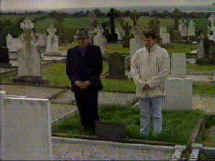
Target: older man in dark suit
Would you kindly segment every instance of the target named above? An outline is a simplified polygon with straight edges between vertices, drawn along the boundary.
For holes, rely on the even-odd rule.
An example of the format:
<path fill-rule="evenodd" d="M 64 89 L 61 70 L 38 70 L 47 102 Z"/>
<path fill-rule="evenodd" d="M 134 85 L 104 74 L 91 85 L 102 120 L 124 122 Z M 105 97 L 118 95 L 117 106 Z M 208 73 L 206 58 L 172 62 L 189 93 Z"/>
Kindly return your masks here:
<path fill-rule="evenodd" d="M 95 46 L 90 43 L 89 36 L 87 30 L 81 29 L 78 34 L 77 37 L 79 45 L 75 46 L 75 47 L 68 50 L 66 67 L 66 71 L 69 78 L 71 80 L 72 90 L 74 93 L 78 108 L 82 126 L 84 127 L 84 130 L 89 130 L 95 133 L 95 121 L 99 120 L 98 111 L 98 91 L 102 89 L 102 84 L 100 79 L 100 75 L 102 72 L 102 57 L 100 49 L 98 46 Z"/>

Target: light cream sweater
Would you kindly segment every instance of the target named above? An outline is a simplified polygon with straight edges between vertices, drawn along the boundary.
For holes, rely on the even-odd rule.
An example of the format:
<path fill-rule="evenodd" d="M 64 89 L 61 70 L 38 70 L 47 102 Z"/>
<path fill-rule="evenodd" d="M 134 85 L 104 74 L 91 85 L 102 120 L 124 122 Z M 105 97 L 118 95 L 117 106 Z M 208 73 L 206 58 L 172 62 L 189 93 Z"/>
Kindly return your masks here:
<path fill-rule="evenodd" d="M 146 97 L 152 97 L 161 96 L 165 95 L 164 87 L 164 83 L 165 79 L 168 75 L 170 70 L 170 63 L 169 56 L 166 50 L 156 44 L 150 49 L 150 53 L 145 47 L 136 51 L 136 53 L 132 56 L 131 61 L 131 69 L 130 74 L 134 81 L 136 85 L 136 93 L 137 97 L 143 98 Z M 142 91 L 142 89 L 146 83 L 147 84 L 151 87 L 151 89 Z"/>

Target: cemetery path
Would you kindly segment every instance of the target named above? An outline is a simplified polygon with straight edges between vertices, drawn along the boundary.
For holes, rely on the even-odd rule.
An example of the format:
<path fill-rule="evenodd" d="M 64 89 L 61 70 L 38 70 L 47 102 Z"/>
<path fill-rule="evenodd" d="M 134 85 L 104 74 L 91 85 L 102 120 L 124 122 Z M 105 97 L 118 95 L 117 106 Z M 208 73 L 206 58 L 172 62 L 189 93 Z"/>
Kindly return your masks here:
<path fill-rule="evenodd" d="M 52 99 L 51 100 L 51 107 L 52 117 L 53 121 L 60 118 L 73 111 L 76 110 L 76 106 L 71 104 L 75 102 L 74 95 L 70 90 L 63 91 L 65 90 L 63 89 L 54 88 L 38 87 L 27 86 L 15 85 L 1 85 L 2 90 L 6 90 L 8 95 L 12 95 L 25 96 L 35 98 L 43 98 L 47 99 L 54 98 Z M 135 99 L 135 93 L 118 93 L 104 92 L 100 92 L 99 95 L 99 104 L 106 104 L 108 105 L 113 104 L 117 104 L 125 106 L 131 104 Z M 193 95 L 193 109 L 197 109 L 202 110 L 209 114 L 215 114 L 215 101 L 213 97 L 204 97 L 196 95 Z M 55 98 L 52 97 L 56 95 L 57 97 Z M 62 93 L 59 95 L 57 94 Z"/>
<path fill-rule="evenodd" d="M 53 149 L 54 159 L 58 159 L 79 160 L 85 160 L 83 159 L 92 160 L 96 160 L 94 159 L 103 160 L 154 160 L 169 160 L 172 154 L 172 152 L 168 151 L 163 151 L 156 148 L 156 149 L 152 148 L 152 149 L 137 148 L 125 147 L 113 145 L 106 143 L 98 144 L 94 142 L 94 143 L 84 143 L 86 142 L 81 143 L 81 141 L 72 143 L 58 142 L 53 141 Z"/>
<path fill-rule="evenodd" d="M 213 81 L 213 76 L 211 75 L 186 75 L 187 78 L 193 78 L 191 79 L 195 82 L 208 82 Z"/>
<path fill-rule="evenodd" d="M 135 101 L 133 101 L 135 98 L 135 93 L 118 93 L 104 92 L 100 92 L 99 97 L 99 104 L 112 104 L 127 105 Z M 209 114 L 215 114 L 215 99 L 212 97 L 205 97 L 197 95 L 193 95 L 192 99 L 193 105 L 192 104 L 193 109 L 194 109 L 202 110 Z M 56 98 L 56 99 L 52 101 L 53 103 L 68 104 L 69 104 L 75 101 L 74 94 L 69 90 L 64 93 Z"/>

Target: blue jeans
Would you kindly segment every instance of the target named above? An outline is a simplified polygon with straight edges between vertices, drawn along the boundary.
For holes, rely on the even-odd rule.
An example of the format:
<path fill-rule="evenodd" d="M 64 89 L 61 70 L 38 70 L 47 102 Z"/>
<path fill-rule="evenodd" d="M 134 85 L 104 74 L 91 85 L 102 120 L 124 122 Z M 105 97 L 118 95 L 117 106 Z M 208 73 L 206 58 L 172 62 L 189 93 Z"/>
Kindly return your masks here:
<path fill-rule="evenodd" d="M 140 109 L 140 134 L 144 136 L 148 136 L 149 135 L 151 122 L 151 118 L 152 116 L 153 130 L 153 135 L 157 135 L 161 133 L 162 129 L 162 107 L 164 99 L 164 97 L 148 97 L 143 99 L 139 101 Z"/>

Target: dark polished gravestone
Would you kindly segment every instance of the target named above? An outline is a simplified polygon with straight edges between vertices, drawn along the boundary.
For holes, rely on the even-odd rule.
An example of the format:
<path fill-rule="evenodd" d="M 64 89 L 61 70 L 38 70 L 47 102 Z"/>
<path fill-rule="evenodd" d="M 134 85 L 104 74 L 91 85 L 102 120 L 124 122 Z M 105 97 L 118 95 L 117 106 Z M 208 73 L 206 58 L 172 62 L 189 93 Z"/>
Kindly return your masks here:
<path fill-rule="evenodd" d="M 0 67 L 4 67 L 2 68 L 7 67 L 11 67 L 11 64 L 8 62 L 10 61 L 9 58 L 8 48 L 2 47 L 0 47 Z"/>
<path fill-rule="evenodd" d="M 113 53 L 115 54 L 110 54 L 107 59 L 108 60 L 109 70 L 109 74 L 108 78 L 117 79 L 126 79 L 127 77 L 125 75 L 125 56 L 121 54 L 117 53 Z"/>
<path fill-rule="evenodd" d="M 117 124 L 115 124 L 99 121 L 100 122 L 96 122 L 96 124 L 95 135 L 100 138 L 114 140 L 124 138 L 126 137 L 126 130 L 125 125 L 121 123 Z"/>

